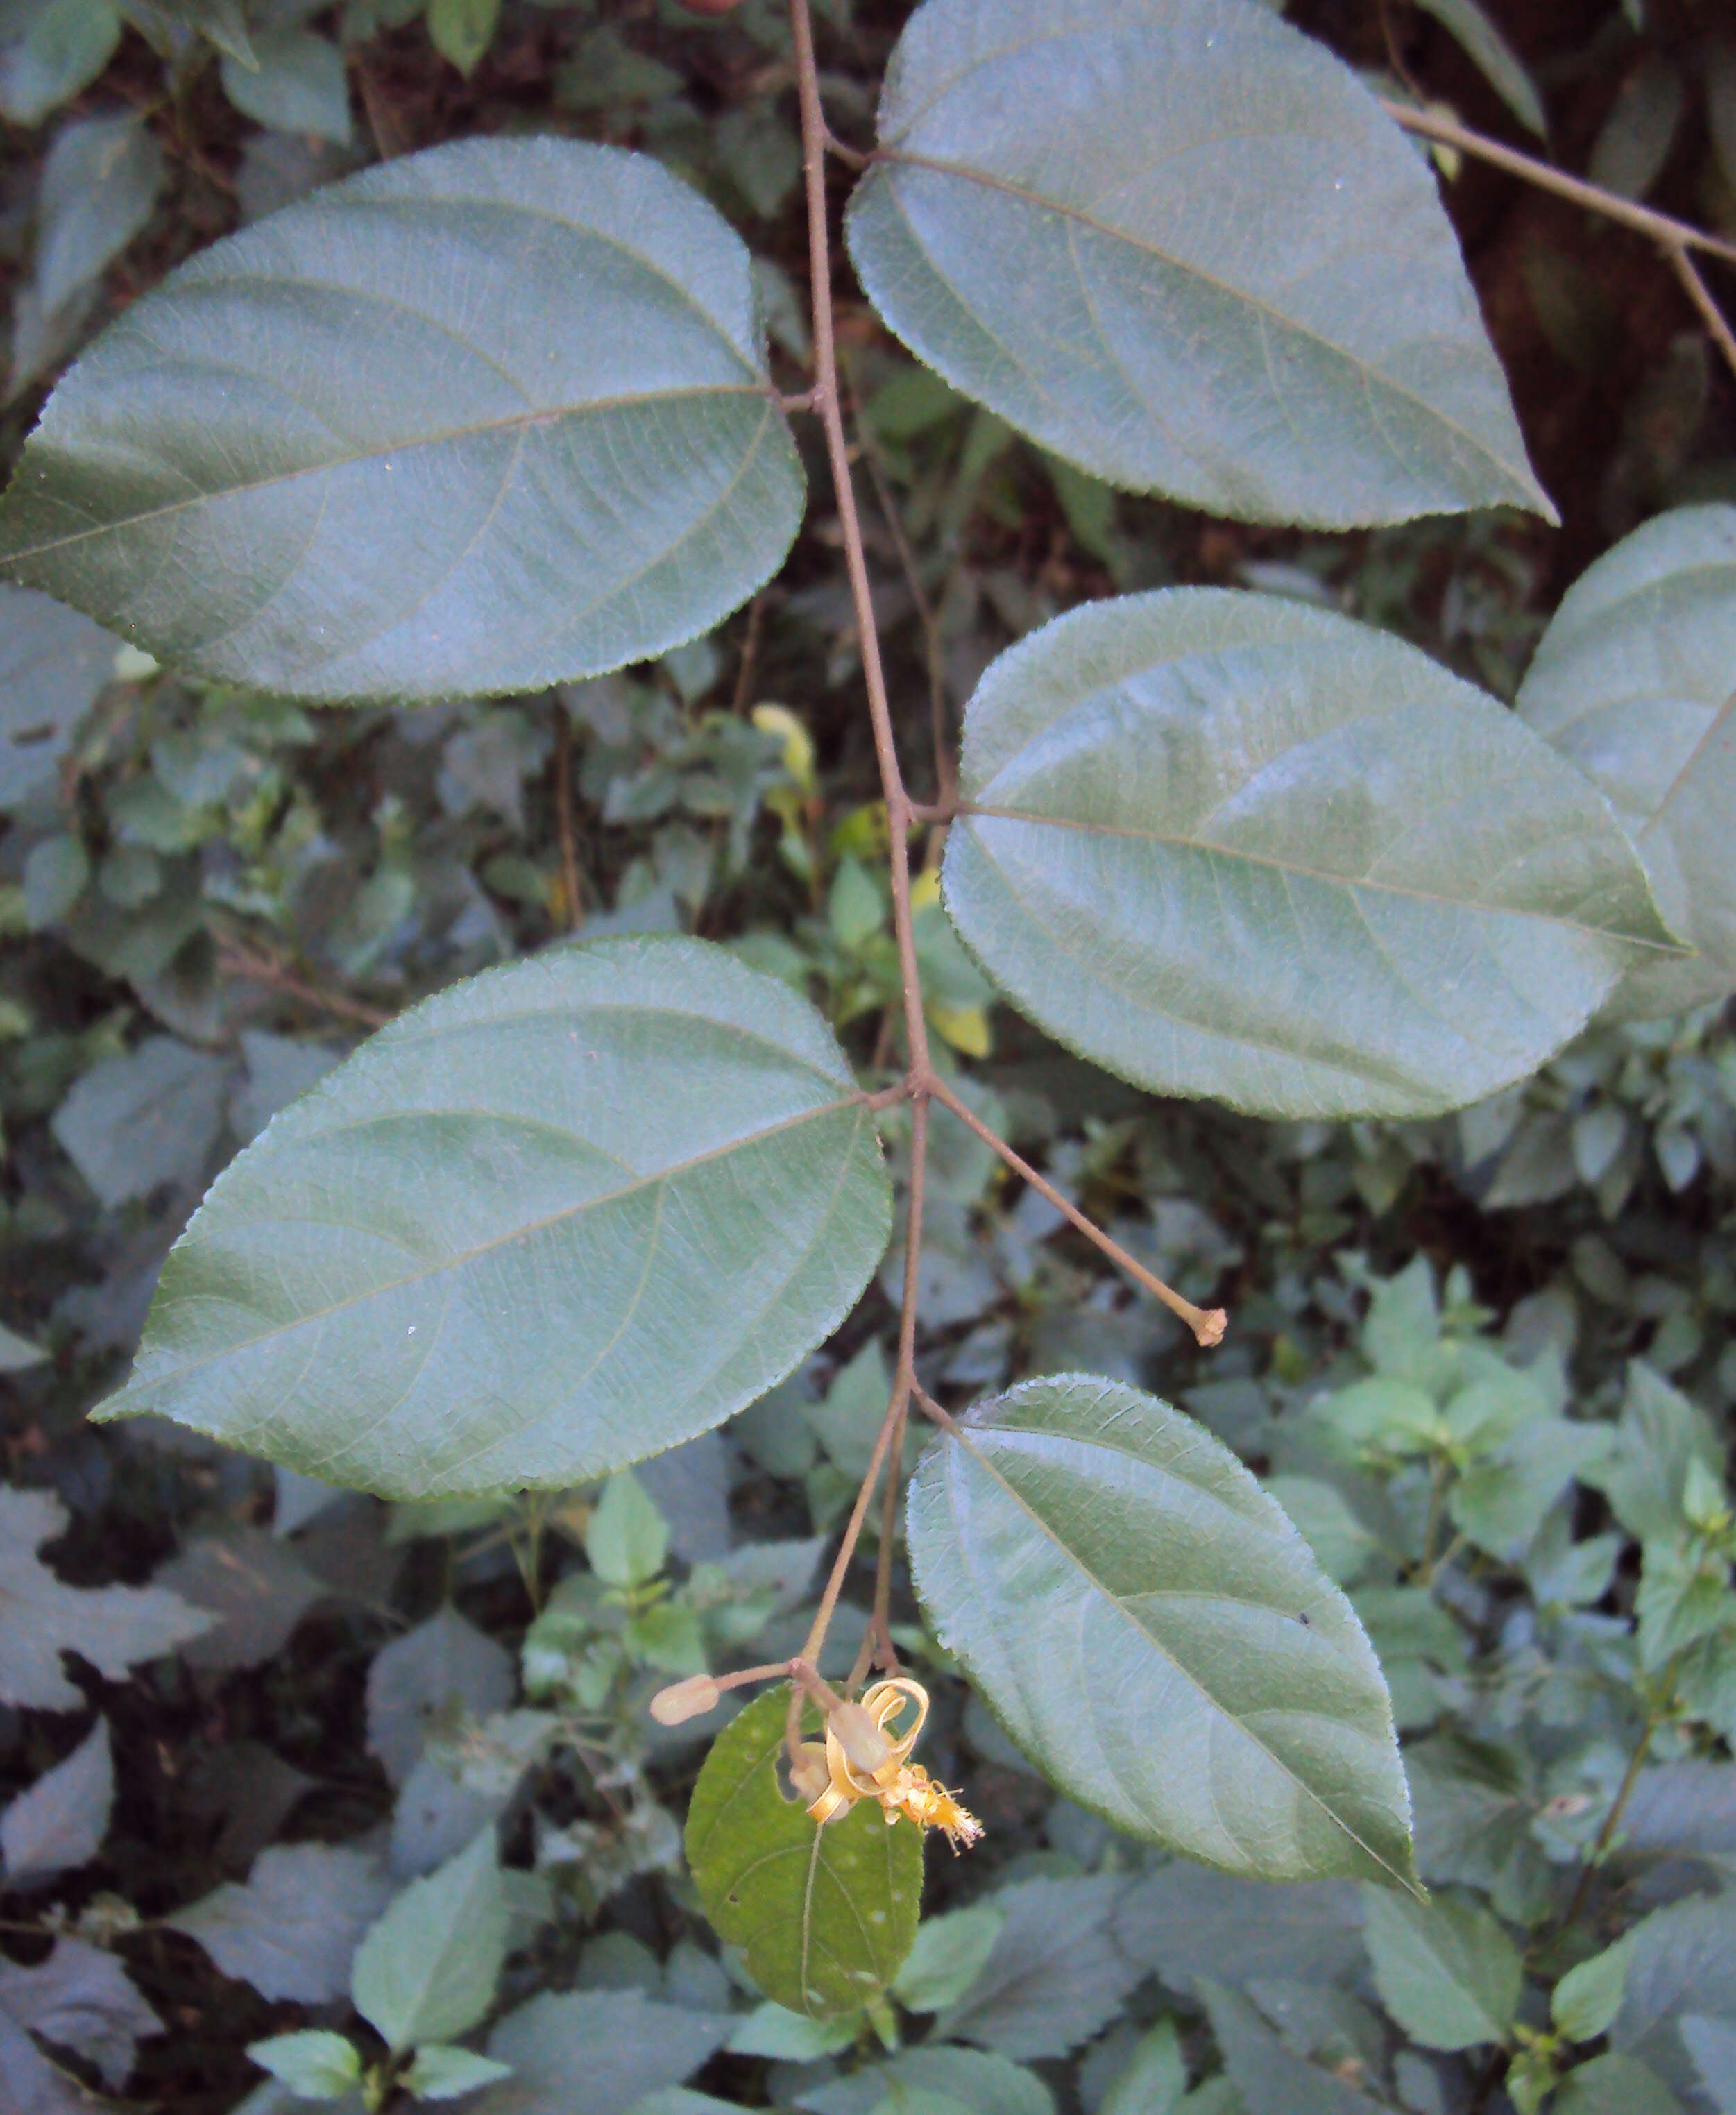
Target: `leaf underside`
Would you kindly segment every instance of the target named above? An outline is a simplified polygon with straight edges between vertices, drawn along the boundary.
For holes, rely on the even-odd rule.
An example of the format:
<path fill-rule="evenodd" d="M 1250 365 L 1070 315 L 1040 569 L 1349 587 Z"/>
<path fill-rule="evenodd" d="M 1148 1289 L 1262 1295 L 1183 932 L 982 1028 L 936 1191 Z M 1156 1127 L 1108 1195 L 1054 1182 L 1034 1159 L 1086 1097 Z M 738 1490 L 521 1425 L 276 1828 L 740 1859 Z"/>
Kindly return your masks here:
<path fill-rule="evenodd" d="M 562 949 L 469 980 L 405 1014 L 273 1122 L 218 1179 L 166 1264 L 131 1379 L 97 1415 L 163 1413 L 301 1472 L 401 1498 L 577 1483 L 657 1453 L 719 1423 L 779 1380 L 845 1316 L 879 1261 L 889 1235 L 891 1193 L 871 1116 L 825 1023 L 789 989 L 703 942 L 662 938 Z"/>
<path fill-rule="evenodd" d="M 686 1828 L 686 1856 L 707 1914 L 722 1941 L 743 1951 L 749 1972 L 767 1995 L 790 2010 L 818 2019 L 854 2012 L 877 1998 L 889 1984 L 914 1943 L 922 1886 L 923 1855 L 920 1831 L 905 1818 L 888 1827 L 877 1802 L 863 1799 L 822 1828 L 809 1819 L 801 1802 L 784 1799 L 775 1767 L 785 1728 L 789 1691 L 779 1687 L 757 1698 L 717 1737 L 694 1787 Z"/>
<path fill-rule="evenodd" d="M 1500 704 L 1388 635 L 1276 596 L 1188 589 L 1101 602 L 1047 625 L 993 663 L 966 709 L 961 787 L 968 809 L 950 833 L 943 874 L 946 906 L 968 944 L 1021 1009 L 1088 1058 L 1154 1091 L 1204 1095 L 1274 1116 L 1422 1115 L 1472 1102 L 1532 1071 L 1582 1027 L 1638 952 L 1670 947 L 1631 844 L 1598 792 Z"/>
<path fill-rule="evenodd" d="M 1431 176 L 1348 67 L 1266 11 L 1229 0 L 931 0 L 911 18 L 891 65 L 880 115 L 881 154 L 853 197 L 847 225 L 851 259 L 876 308 L 918 356 L 1046 447 L 1112 482 L 1246 518 L 1346 526 L 1505 502 L 1555 514 L 1536 479 Z"/>
<path fill-rule="evenodd" d="M 419 698 L 538 688 L 657 654 L 710 627 L 777 568 L 804 504 L 800 464 L 766 374 L 747 252 L 721 218 L 646 157 L 546 138 L 461 141 L 369 169 L 199 254 L 112 325 L 55 390 L 0 510 L 0 567 L 94 616 L 165 660 L 205 676 L 311 699 Z"/>
<path fill-rule="evenodd" d="M 1289 1880 L 1349 1875 L 1411 1884 L 1408 1802 L 1387 1695 L 1374 1654 L 1352 1610 L 1277 1505 L 1228 1450 L 1192 1420 L 1140 1390 L 1093 1377 L 1065 1376 L 1028 1382 L 973 1410 L 923 1458 L 907 1501 L 909 1544 L 916 1588 L 942 1642 L 957 1655 L 1010 1737 L 1050 1781 L 1125 1832 L 1247 1878 Z"/>

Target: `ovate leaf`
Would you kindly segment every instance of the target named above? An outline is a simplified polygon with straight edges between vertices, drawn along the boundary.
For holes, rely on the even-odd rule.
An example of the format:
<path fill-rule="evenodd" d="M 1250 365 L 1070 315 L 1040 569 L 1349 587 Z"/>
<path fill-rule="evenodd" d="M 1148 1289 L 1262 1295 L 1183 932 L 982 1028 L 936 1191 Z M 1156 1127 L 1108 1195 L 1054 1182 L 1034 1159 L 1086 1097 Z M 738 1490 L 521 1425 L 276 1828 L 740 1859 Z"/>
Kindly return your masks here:
<path fill-rule="evenodd" d="M 1612 998 L 1611 1012 L 1624 1017 L 1673 1012 L 1729 992 L 1736 979 L 1736 506 L 1708 505 L 1676 509 L 1652 519 L 1596 562 L 1568 592 L 1540 645 L 1517 700 L 1520 715 L 1605 792 L 1636 844 L 1664 918 L 1700 952 L 1695 957 L 1635 965 Z"/>
<path fill-rule="evenodd" d="M 346 1991 L 357 1945 L 390 1898 L 390 1884 L 373 1857 L 343 1847 L 311 1842 L 268 1848 L 255 1860 L 245 1885 L 229 1882 L 163 1920 L 168 1927 L 196 1940 L 225 1975 L 249 1982 L 264 1998 L 315 2005 L 326 2003 Z"/>
<path fill-rule="evenodd" d="M 79 1709 L 86 1699 L 62 1672 L 62 1653 L 70 1650 L 89 1660 L 111 1681 L 124 1681 L 132 1665 L 160 1656 L 208 1628 L 211 1618 L 165 1589 L 120 1586 L 79 1590 L 62 1585 L 34 1554 L 40 1545 L 64 1532 L 68 1516 L 58 1499 L 44 1491 L 0 1486 L 0 1703 L 52 1709 Z"/>
<path fill-rule="evenodd" d="M 405 1013 L 286 1111 L 220 1177 L 167 1263 L 131 1381 L 102 1415 L 159 1411 L 303 1472 L 402 1498 L 582 1481 L 664 1449 L 720 1422 L 780 1379 L 844 1317 L 877 1264 L 889 1234 L 890 1191 L 872 1120 L 831 1032 L 802 998 L 710 945 L 673 939 L 603 942 L 483 973 Z"/>
<path fill-rule="evenodd" d="M 434 2044 L 418 2048 L 414 2062 L 403 2076 L 403 2086 L 415 2099 L 437 2101 L 455 2099 L 511 2076 L 511 2067 L 456 2045 Z"/>
<path fill-rule="evenodd" d="M 552 138 L 460 141 L 368 170 L 200 253 L 113 324 L 55 391 L 0 510 L 0 565 L 196 673 L 311 698 L 417 697 L 533 689 L 657 654 L 715 623 L 776 568 L 799 518 L 803 483 L 795 449 L 765 374 L 746 250 L 714 211 L 645 158 Z"/>
<path fill-rule="evenodd" d="M 314 2100 L 337 2099 L 359 2085 L 361 2075 L 360 2054 L 354 2044 L 343 2036 L 331 2031 L 314 2030 L 274 2036 L 249 2044 L 246 2053 L 252 2060 L 290 2089 L 299 2098 Z"/>
<path fill-rule="evenodd" d="M 993 663 L 967 708 L 961 782 L 967 810 L 948 836 L 945 903 L 964 937 L 1002 988 L 1049 1031 L 1098 1063 L 1160 1093 L 1209 1095 L 1271 1116 L 1417 1115 L 1464 1104 L 1528 1074 L 1581 1027 L 1637 954 L 1670 947 L 1631 846 L 1602 797 L 1505 709 L 1397 639 L 1272 595 L 1180 590 L 1095 603 L 1046 626 Z"/>
<path fill-rule="evenodd" d="M 115 1954 L 64 1935 L 57 1937 L 48 1957 L 28 1967 L 0 1958 L 0 2026 L 9 2020 L 56 2047 L 71 2050 L 94 2063 L 112 2090 L 122 2087 L 132 2069 L 139 2039 L 163 2032 L 163 2023 L 138 1991 Z M 22 2090 L 11 2053 L 0 2039 L 0 2087 Z M 37 2115 L 39 2104 L 57 2113 L 60 2104 L 52 2099 L 38 2104 L 25 2096 L 22 2115 Z M 93 2105 L 81 2093 L 71 2103 L 83 2109 Z"/>
<path fill-rule="evenodd" d="M 54 791 L 57 760 L 71 732 L 112 673 L 117 642 L 84 617 L 41 594 L 0 585 L 0 812 L 7 812 Z"/>
<path fill-rule="evenodd" d="M 164 180 L 163 152 L 140 117 L 87 118 L 68 125 L 57 136 L 43 170 L 36 266 L 36 289 L 44 312 L 53 313 L 85 282 L 96 278 L 147 223 Z"/>
<path fill-rule="evenodd" d="M 1113 482 L 1248 518 L 1348 525 L 1507 502 L 1547 514 L 1431 177 L 1349 68 L 1267 11 L 1227 0 L 928 0 L 907 25 L 890 68 L 879 119 L 880 153 L 851 203 L 850 255 L 874 305 L 900 338 L 949 380 L 1060 456 Z"/>
<path fill-rule="evenodd" d="M 226 52 L 221 65 L 225 93 L 236 108 L 273 130 L 347 144 L 352 135 L 347 81 L 343 56 L 333 43 L 304 28 L 286 27 L 254 34 L 250 57 Z"/>
<path fill-rule="evenodd" d="M 642 2095 L 676 2085 L 699 2067 L 721 2044 L 731 2024 L 727 2016 L 649 2002 L 636 1989 L 589 1989 L 570 1993 L 544 1992 L 504 2016 L 490 2032 L 488 2045 L 490 2057 L 510 2067 L 513 2076 L 476 2104 L 475 2115 L 613 2115 L 637 2107 Z"/>
<path fill-rule="evenodd" d="M 36 125 L 54 108 L 89 85 L 103 71 L 119 41 L 122 28 L 121 15 L 109 0 L 13 0 L 0 15 L 0 114 L 20 125 Z"/>
<path fill-rule="evenodd" d="M 506 1947 L 508 1917 L 492 1823 L 463 1851 L 428 1877 L 412 1882 L 361 1940 L 351 1971 L 351 1993 L 355 2005 L 396 2053 L 423 2041 L 446 2041 L 469 2030 L 488 2008 Z"/>
<path fill-rule="evenodd" d="M 513 1661 L 502 1646 L 473 1626 L 456 1608 L 447 1604 L 419 1626 L 384 1646 L 370 1663 L 366 1686 L 367 1743 L 394 1786 L 402 1787 L 419 1762 L 430 1733 L 465 1712 L 478 1719 L 507 1708 L 515 1691 Z"/>
<path fill-rule="evenodd" d="M 114 1769 L 108 1723 L 99 1717 L 89 1735 L 66 1758 L 42 1775 L 0 1814 L 0 1851 L 7 1879 L 13 1881 L 82 1865 L 95 1856 L 108 1827 L 114 1793 Z"/>
<path fill-rule="evenodd" d="M 1201 1987 L 1212 2029 L 1224 2057 L 1225 2070 L 1248 2115 L 1378 2115 L 1378 2104 L 1323 2067 L 1314 2065 L 1275 2033 L 1247 1998 L 1222 1984 L 1204 1983 Z"/>
<path fill-rule="evenodd" d="M 1422 11 L 1434 17 L 1454 37 L 1517 118 L 1540 139 L 1547 135 L 1547 124 L 1541 99 L 1532 76 L 1478 0 L 1417 0 Z"/>
<path fill-rule="evenodd" d="M 1372 1888 L 1365 1890 L 1365 1935 L 1376 1987 L 1388 2011 L 1414 2041 L 1428 2048 L 1451 2051 L 1505 2042 L 1518 2003 L 1523 1980 L 1521 1958 L 1498 1922 L 1482 1907 L 1441 1895 L 1426 1904 Z"/>
<path fill-rule="evenodd" d="M 1038 1878 L 1004 1888 L 991 1899 L 1002 1920 L 987 1963 L 962 2001 L 946 2012 L 936 2031 L 950 2039 L 978 2042 L 1018 2060 L 1060 2056 L 1099 2031 L 1146 1972 L 1118 1947 L 1110 1927 L 1122 1888 L 1117 1878 L 1099 1875 L 1079 1878 Z"/>
<path fill-rule="evenodd" d="M 1121 1829 L 1233 1873 L 1285 1880 L 1346 1874 L 1410 1883 L 1408 1805 L 1385 1685 L 1356 1616 L 1281 1511 L 1226 1447 L 1170 1406 L 1126 1385 L 1075 1375 L 1031 1381 L 969 1412 L 960 1434 L 931 1447 L 911 1484 L 907 1518 L 914 1581 L 930 1620 L 1017 1745 L 1051 1782 Z"/>
<path fill-rule="evenodd" d="M 918 1922 L 923 1863 L 919 1830 L 903 1819 L 890 1828 L 876 1801 L 863 1800 L 822 1828 L 808 1818 L 801 1801 L 786 1797 L 776 1773 L 789 1699 L 786 1690 L 767 1691 L 743 1710 L 715 1741 L 694 1790 L 686 1827 L 687 1857 L 707 1915 L 723 1942 L 740 1949 L 756 1984 L 776 2002 L 816 2020 L 857 2012 L 886 1988 L 911 1949 Z"/>

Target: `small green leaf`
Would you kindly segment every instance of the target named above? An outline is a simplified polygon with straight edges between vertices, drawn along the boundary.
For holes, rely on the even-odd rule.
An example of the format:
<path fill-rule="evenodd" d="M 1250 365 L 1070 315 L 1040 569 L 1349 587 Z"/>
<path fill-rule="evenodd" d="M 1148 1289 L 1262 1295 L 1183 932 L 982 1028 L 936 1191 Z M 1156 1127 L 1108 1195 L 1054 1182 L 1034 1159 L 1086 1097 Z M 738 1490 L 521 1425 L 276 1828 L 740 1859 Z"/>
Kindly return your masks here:
<path fill-rule="evenodd" d="M 1499 1924 L 1482 1908 L 1441 1895 L 1426 1905 L 1377 1888 L 1364 1890 L 1365 1938 L 1377 1989 L 1387 2010 L 1413 2039 L 1426 2048 L 1449 2051 L 1505 2042 L 1517 2009 L 1523 1982 L 1521 1959 Z"/>
<path fill-rule="evenodd" d="M 1569 2071 L 1550 2103 L 1549 2115 L 1682 2115 L 1682 2104 L 1649 2065 L 1612 2051 Z"/>
<path fill-rule="evenodd" d="M 625 1589 L 646 1584 L 662 1571 L 669 1546 L 670 1531 L 663 1516 L 630 1470 L 611 1476 L 585 1529 L 585 1551 L 593 1571 L 608 1585 Z"/>
<path fill-rule="evenodd" d="M 442 2041 L 468 2031 L 488 2010 L 507 1944 L 508 1916 L 491 1823 L 465 1849 L 424 1879 L 415 1880 L 397 1897 L 357 1947 L 350 1980 L 353 2002 L 396 2054 L 426 2040 Z"/>
<path fill-rule="evenodd" d="M 1551 2016 L 1557 2030 L 1573 2041 L 1589 2041 L 1605 2033 L 1619 2012 L 1633 1947 L 1624 1938 L 1580 1963 L 1560 1978 L 1551 1997 Z"/>
<path fill-rule="evenodd" d="M 778 2061 L 810 2062 L 846 2048 L 854 2041 L 863 2024 L 861 2013 L 845 2013 L 831 2018 L 816 2019 L 768 2000 L 735 2023 L 726 2045 L 733 2053 L 758 2056 Z"/>
<path fill-rule="evenodd" d="M 42 594 L 0 585 L 0 813 L 11 813 L 34 801 L 55 796 L 58 761 L 73 731 L 113 672 L 116 641 L 86 618 Z"/>
<path fill-rule="evenodd" d="M 863 1800 L 822 1828 L 809 1819 L 800 1801 L 783 1796 L 776 1770 L 788 1704 L 787 1690 L 764 1693 L 743 1710 L 714 1743 L 693 1792 L 686 1829 L 687 1856 L 706 1913 L 725 1943 L 740 1948 L 754 1981 L 776 2002 L 816 2021 L 855 2014 L 884 1990 L 911 1949 L 918 1925 L 923 1862 L 920 1833 L 907 1819 L 889 1827 L 877 1802 Z"/>
<path fill-rule="evenodd" d="M 405 1498 L 584 1481 L 694 1437 L 760 1396 L 842 1320 L 881 1259 L 889 1232 L 891 1192 L 872 1118 L 832 1034 L 803 998 L 706 943 L 666 938 L 562 949 L 469 979 L 405 1014 L 273 1121 L 220 1176 L 166 1265 L 130 1384 L 100 1414 L 163 1413 L 305 1474 Z"/>
<path fill-rule="evenodd" d="M 36 264 L 36 288 L 44 311 L 53 313 L 85 283 L 96 278 L 148 223 L 166 176 L 162 150 L 140 116 L 85 119 L 66 126 L 57 135 L 43 169 Z"/>
<path fill-rule="evenodd" d="M 909 2011 L 929 2013 L 942 2012 L 964 1998 L 986 1966 L 1004 1922 L 1003 1912 L 991 1904 L 984 1903 L 924 1919 L 919 1925 L 913 1949 L 891 1984 L 891 1993 Z"/>
<path fill-rule="evenodd" d="M 1188 2071 L 1175 2019 L 1165 2016 L 1141 2037 L 1124 2069 L 1116 2076 L 1102 2103 L 1097 2115 L 1172 2115 L 1187 2090 Z"/>
<path fill-rule="evenodd" d="M 337 2100 L 357 2085 L 361 2076 L 360 2057 L 354 2045 L 342 2035 L 326 2030 L 305 2030 L 268 2038 L 247 2045 L 246 2054 L 301 2099 Z"/>
<path fill-rule="evenodd" d="M 199 252 L 113 323 L 55 389 L 0 508 L 0 568 L 95 615 L 161 658 L 210 678 L 326 701 L 531 690 L 657 654 L 711 627 L 776 568 L 803 506 L 800 463 L 767 374 L 748 255 L 726 223 L 648 158 L 552 137 L 463 140 L 384 163 Z"/>
<path fill-rule="evenodd" d="M 1020 1749 L 1054 1783 L 1125 1831 L 1232 1872 L 1267 1879 L 1351 1875 L 1413 1884 L 1408 1801 L 1386 1687 L 1361 1625 L 1293 1525 L 1228 1448 L 1167 1404 L 1121 1383 L 1076 1374 L 1028 1382 L 968 1413 L 960 1434 L 932 1446 L 911 1484 L 907 1523 L 914 1582 L 931 1622 Z"/>
<path fill-rule="evenodd" d="M 430 39 L 436 50 L 468 80 L 488 50 L 495 35 L 500 15 L 501 0 L 433 0 L 426 14 Z"/>
<path fill-rule="evenodd" d="M 1520 717 L 1583 771 L 1609 799 L 1638 848 L 1664 917 L 1700 952 L 1690 958 L 1634 966 L 1614 995 L 1609 1010 L 1619 1018 L 1670 1013 L 1725 994 L 1736 986 L 1736 857 L 1729 824 L 1736 807 L 1736 506 L 1710 505 L 1675 509 L 1652 519 L 1599 559 L 1568 591 L 1540 645 L 1517 700 Z"/>
<path fill-rule="evenodd" d="M 511 2067 L 461 2047 L 433 2043 L 419 2047 L 409 2069 L 403 2074 L 401 2083 L 416 2099 L 432 2102 L 449 2099 L 512 2076 Z"/>
<path fill-rule="evenodd" d="M 1581 1027 L 1634 960 L 1672 950 L 1631 843 L 1599 794 L 1508 710 L 1399 640 L 1322 610 L 1269 595 L 1182 590 L 1095 603 L 1042 627 L 992 664 L 966 709 L 961 781 L 965 810 L 949 833 L 943 874 L 946 909 L 992 976 L 1036 1021 L 1085 1057 L 1157 1093 L 1211 1095 L 1253 1113 L 1301 1117 L 1431 1113 L 1473 1101 L 1531 1072 Z"/>
<path fill-rule="evenodd" d="M 234 108 L 271 129 L 348 145 L 352 135 L 347 78 L 343 55 L 332 41 L 301 27 L 255 31 L 250 59 L 227 52 L 220 65 L 225 94 Z"/>
<path fill-rule="evenodd" d="M 103 70 L 120 40 L 123 25 L 119 11 L 107 0 L 26 0 L 25 5 L 9 8 L 0 21 L 0 115 L 19 125 L 33 126 L 92 83 Z"/>
<path fill-rule="evenodd" d="M 1478 0 L 1417 0 L 1417 4 L 1445 27 L 1471 58 L 1515 117 L 1539 139 L 1547 136 L 1547 122 L 1541 100 L 1531 76 Z"/>
<path fill-rule="evenodd" d="M 1534 476 L 1432 177 L 1347 67 L 1263 9 L 1225 0 L 926 0 L 908 21 L 886 79 L 877 156 L 849 209 L 850 253 L 873 303 L 900 338 L 950 381 L 1063 458 L 1113 482 L 1247 518 L 1346 526 L 1508 502 L 1555 516 Z"/>

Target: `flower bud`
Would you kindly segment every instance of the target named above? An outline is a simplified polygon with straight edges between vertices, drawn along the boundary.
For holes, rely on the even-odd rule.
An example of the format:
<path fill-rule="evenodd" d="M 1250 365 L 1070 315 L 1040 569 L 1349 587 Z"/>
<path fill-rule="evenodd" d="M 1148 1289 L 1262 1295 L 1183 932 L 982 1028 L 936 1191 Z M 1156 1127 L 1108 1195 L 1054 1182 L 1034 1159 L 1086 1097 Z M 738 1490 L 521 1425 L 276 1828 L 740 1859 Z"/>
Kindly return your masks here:
<path fill-rule="evenodd" d="M 708 1672 L 689 1677 L 661 1690 L 651 1699 L 650 1713 L 660 1724 L 671 1727 L 714 1709 L 721 1695 L 717 1682 Z"/>

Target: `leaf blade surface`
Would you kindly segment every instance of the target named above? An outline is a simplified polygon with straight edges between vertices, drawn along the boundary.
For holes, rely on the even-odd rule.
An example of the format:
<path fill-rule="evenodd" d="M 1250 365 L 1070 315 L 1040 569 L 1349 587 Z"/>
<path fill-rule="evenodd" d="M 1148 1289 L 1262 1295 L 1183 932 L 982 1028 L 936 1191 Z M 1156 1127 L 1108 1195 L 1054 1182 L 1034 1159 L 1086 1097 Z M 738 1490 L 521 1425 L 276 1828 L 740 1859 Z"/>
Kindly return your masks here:
<path fill-rule="evenodd" d="M 131 1380 L 103 1415 L 158 1411 L 300 1470 L 403 1498 L 581 1481 L 658 1452 L 721 1422 L 779 1379 L 846 1314 L 879 1260 L 890 1229 L 890 1188 L 871 1117 L 830 1030 L 803 999 L 705 943 L 662 938 L 602 942 L 486 972 L 412 1009 L 285 1112 L 220 1177 L 167 1263 Z"/>
<path fill-rule="evenodd" d="M 1606 804 L 1505 709 L 1403 643 L 1326 612 L 1260 594 L 1177 589 L 1093 604 L 1046 626 L 993 663 L 967 707 L 961 782 L 966 810 L 948 835 L 943 900 L 967 943 L 1020 1008 L 1083 1055 L 1156 1092 L 1207 1094 L 1269 1116 L 1422 1115 L 1464 1103 L 1528 1073 L 1581 1027 L 1640 950 L 1671 947 L 1632 849 Z"/>
<path fill-rule="evenodd" d="M 0 511 L 0 565 L 195 673 L 311 699 L 419 698 L 537 688 L 657 654 L 704 630 L 747 598 L 782 560 L 802 510 L 800 465 L 765 373 L 746 252 L 721 218 L 645 157 L 547 139 L 455 143 L 366 171 L 200 253 L 108 331 L 54 392 Z"/>
<path fill-rule="evenodd" d="M 972 1411 L 925 1456 L 910 1488 L 907 1521 L 916 1588 L 942 1642 L 956 1653 L 1014 1742 L 1054 1783 L 1125 1831 L 1248 1878 L 1300 1879 L 1346 1874 L 1411 1884 L 1408 1804 L 1386 1689 L 1372 1650 L 1349 1606 L 1276 1503 L 1226 1448 L 1170 1406 L 1125 1384 L 1071 1374 L 1027 1383 Z"/>
<path fill-rule="evenodd" d="M 1065 458 L 1109 480 L 1244 517 L 1349 525 L 1505 502 L 1554 514 L 1533 475 L 1433 181 L 1349 70 L 1269 13 L 1219 0 L 931 0 L 910 19 L 889 71 L 880 117 L 881 154 L 850 204 L 850 255 L 871 300 L 899 336 L 948 380 Z"/>

